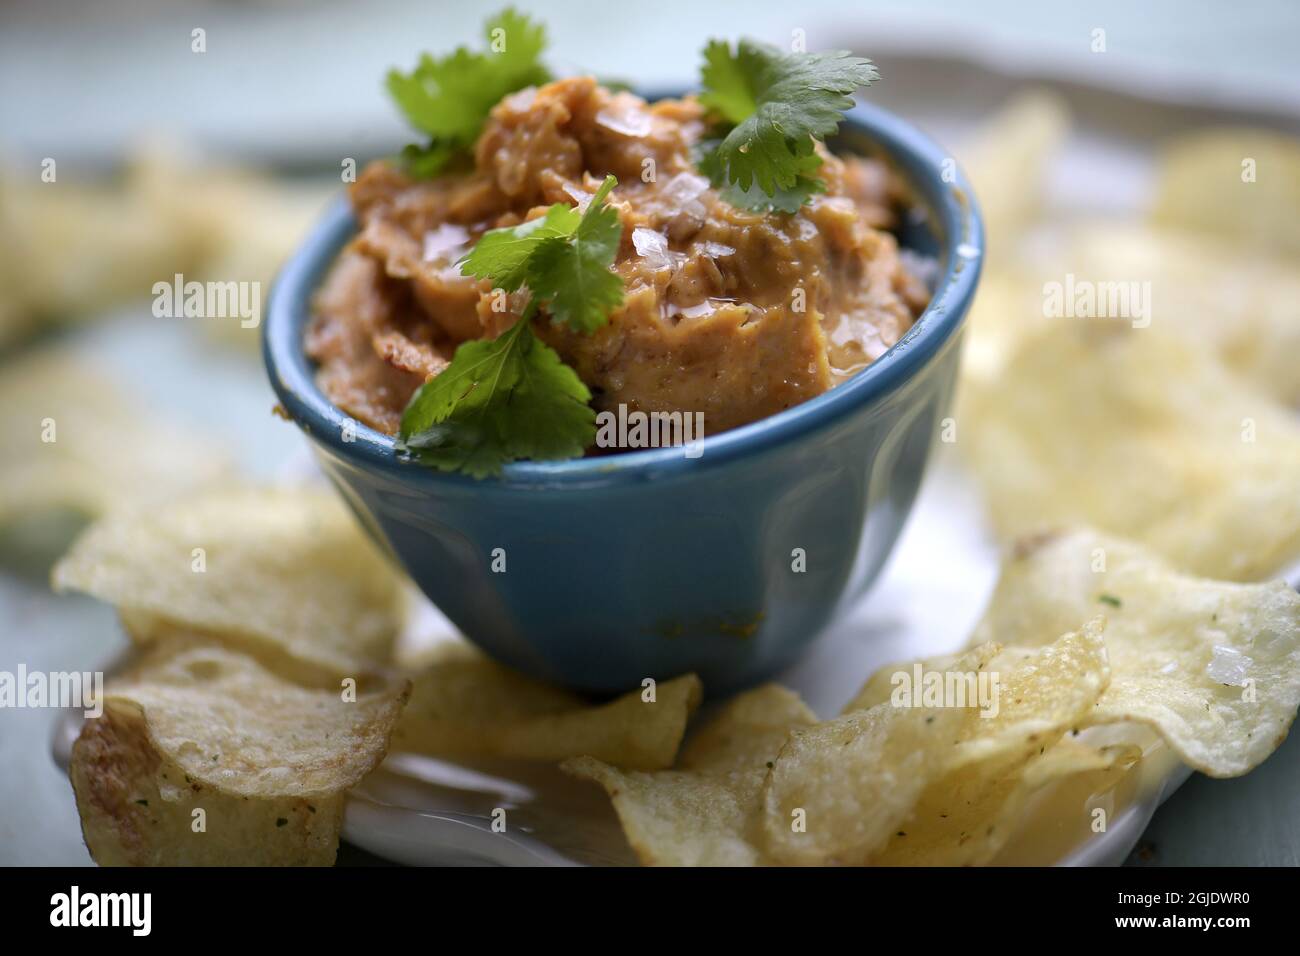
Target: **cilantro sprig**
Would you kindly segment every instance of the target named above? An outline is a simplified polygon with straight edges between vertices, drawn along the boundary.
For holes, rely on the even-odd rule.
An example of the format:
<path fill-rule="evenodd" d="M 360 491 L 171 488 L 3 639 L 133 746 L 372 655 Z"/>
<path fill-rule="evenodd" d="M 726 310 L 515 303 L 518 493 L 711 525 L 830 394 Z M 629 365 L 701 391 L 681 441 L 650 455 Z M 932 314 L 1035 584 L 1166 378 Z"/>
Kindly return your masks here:
<path fill-rule="evenodd" d="M 386 79 L 387 89 L 410 124 L 430 137 L 426 145 L 408 145 L 401 153 L 408 170 L 415 176 L 431 177 L 468 155 L 492 109 L 503 97 L 525 87 L 549 82 L 551 75 L 540 59 L 546 45 L 545 27 L 508 7 L 488 20 L 484 27 L 488 50 L 480 53 L 463 46 L 438 59 L 424 53 L 411 73 L 390 69 Z"/>
<path fill-rule="evenodd" d="M 794 212 L 825 185 L 816 175 L 821 162 L 815 151 L 815 143 L 835 133 L 853 101 L 850 94 L 879 78 L 870 61 L 839 50 L 825 53 L 786 53 L 764 44 L 742 39 L 734 49 L 727 42 L 714 40 L 705 47 L 700 100 L 720 122 L 719 136 L 702 144 L 699 166 L 732 205 L 757 211 Z"/>
<path fill-rule="evenodd" d="M 514 326 L 494 340 L 470 340 L 459 346 L 451 364 L 419 389 L 404 413 L 399 434 L 399 447 L 423 464 L 445 471 L 458 471 L 480 478 L 498 474 L 505 463 L 518 459 L 560 459 L 580 456 L 595 438 L 595 414 L 589 404 L 592 395 L 573 370 L 531 332 L 531 320 L 538 306 L 534 299 Z"/>
<path fill-rule="evenodd" d="M 606 322 L 608 313 L 623 301 L 623 281 L 608 269 L 617 253 L 622 231 L 617 213 L 604 202 L 618 180 L 608 175 L 581 214 L 564 204 L 551 205 L 544 216 L 521 225 L 488 231 L 463 260 L 461 274 L 490 279 L 500 288 L 513 292 L 526 282 L 534 297 L 546 301 L 552 321 L 567 324 L 587 334 Z"/>
<path fill-rule="evenodd" d="M 581 213 L 563 204 L 552 205 L 542 216 L 520 225 L 488 231 L 461 261 L 462 274 L 492 281 L 499 290 L 514 291 L 526 285 L 531 297 L 517 322 L 497 339 L 462 342 L 448 367 L 416 391 L 403 414 L 398 437 L 399 448 L 420 462 L 443 471 L 460 471 L 480 478 L 497 474 L 506 462 L 521 459 L 548 460 L 578 457 L 595 439 L 595 418 L 589 390 L 570 367 L 531 331 L 531 322 L 544 304 L 553 322 L 588 334 L 607 322 L 609 312 L 623 302 L 623 281 L 611 270 L 623 232 L 617 213 L 605 203 L 617 181 L 609 175 Z"/>

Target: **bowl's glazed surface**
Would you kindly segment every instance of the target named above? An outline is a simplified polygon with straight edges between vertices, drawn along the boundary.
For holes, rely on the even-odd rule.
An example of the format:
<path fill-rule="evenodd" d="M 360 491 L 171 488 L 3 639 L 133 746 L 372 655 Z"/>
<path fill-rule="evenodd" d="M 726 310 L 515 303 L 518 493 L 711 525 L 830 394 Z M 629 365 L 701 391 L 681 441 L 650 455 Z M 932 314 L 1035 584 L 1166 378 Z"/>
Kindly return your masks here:
<path fill-rule="evenodd" d="M 859 106 L 850 111 L 834 148 L 880 150 L 910 183 L 925 216 L 907 224 L 902 243 L 938 258 L 941 270 L 931 303 L 908 334 L 875 363 L 831 391 L 774 416 L 706 439 L 698 459 L 669 447 L 565 462 L 515 462 L 499 478 L 482 480 L 437 472 L 397 459 L 392 438 L 354 422 L 320 393 L 302 343 L 314 291 L 357 225 L 345 203 L 335 206 L 284 269 L 274 289 L 265 326 L 264 353 L 272 384 L 289 416 L 307 433 L 325 471 L 371 531 L 466 637 L 503 662 L 531 675 L 582 690 L 613 693 L 694 670 L 711 693 L 730 692 L 761 681 L 791 663 L 848 605 L 861 597 L 887 558 L 915 498 L 929 453 L 952 401 L 962 329 L 977 284 L 984 237 L 968 185 L 944 151 L 904 121 L 875 107 Z"/>

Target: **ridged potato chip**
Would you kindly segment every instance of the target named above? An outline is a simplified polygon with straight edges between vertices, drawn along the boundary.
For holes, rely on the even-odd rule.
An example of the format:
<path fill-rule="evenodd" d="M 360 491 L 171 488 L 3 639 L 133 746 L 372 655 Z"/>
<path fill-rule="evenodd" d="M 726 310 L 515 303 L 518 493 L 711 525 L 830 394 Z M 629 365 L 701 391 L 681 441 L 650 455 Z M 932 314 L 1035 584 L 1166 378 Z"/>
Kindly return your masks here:
<path fill-rule="evenodd" d="M 1300 595 L 1281 582 L 1248 585 L 1209 580 L 1178 573 L 1157 557 L 1128 542 L 1086 530 L 1027 538 L 1011 553 L 974 640 L 998 639 L 1030 647 L 1066 624 L 1103 611 L 1109 621 L 1105 633 L 1112 681 L 1085 724 L 1138 720 L 1155 728 L 1184 762 L 1212 776 L 1225 777 L 1247 773 L 1272 753 L 1285 737 L 1300 705 Z"/>
<path fill-rule="evenodd" d="M 394 747 L 440 756 L 483 756 L 556 761 L 583 754 L 622 768 L 654 770 L 672 766 L 690 716 L 698 705 L 703 691 L 698 677 L 688 675 L 656 684 L 654 701 L 645 701 L 642 687 L 601 706 L 501 666 L 467 645 L 451 644 L 422 672 L 415 676 L 411 701 L 394 735 Z"/>
<path fill-rule="evenodd" d="M 1276 571 L 1300 553 L 1300 423 L 1272 400 L 1232 378 L 1205 350 L 1155 328 L 1132 328 L 1111 320 L 1071 320 L 1028 339 L 992 386 L 966 388 L 959 444 L 982 481 L 998 530 L 1008 539 L 1051 525 L 1089 524 L 1134 538 L 1188 571 L 1227 580 L 1256 580 Z"/>
<path fill-rule="evenodd" d="M 343 794 L 383 760 L 391 732 L 409 690 L 405 682 L 379 677 L 364 679 L 354 692 L 299 687 L 237 650 L 175 633 L 151 648 L 137 665 L 106 689 L 103 717 L 89 719 L 72 750 L 70 772 L 88 849 L 100 865 L 328 865 L 333 862 L 343 815 Z"/>
<path fill-rule="evenodd" d="M 734 697 L 687 743 L 677 769 L 654 772 L 623 771 L 589 757 L 567 760 L 561 767 L 571 774 L 598 782 L 609 794 L 628 840 L 642 862 L 649 865 L 706 866 L 749 866 L 765 862 L 761 831 L 761 792 L 766 775 L 792 728 L 811 726 L 817 719 L 796 694 L 771 683 Z"/>
<path fill-rule="evenodd" d="M 279 488 L 238 486 L 175 499 L 154 506 L 116 511 L 89 528 L 52 572 L 54 589 L 82 591 L 118 606 L 134 639 L 147 644 L 168 628 L 179 625 L 241 647 L 294 670 L 300 680 L 330 681 L 388 663 L 393 641 L 405 614 L 404 596 L 396 572 L 331 491 L 323 488 Z"/>

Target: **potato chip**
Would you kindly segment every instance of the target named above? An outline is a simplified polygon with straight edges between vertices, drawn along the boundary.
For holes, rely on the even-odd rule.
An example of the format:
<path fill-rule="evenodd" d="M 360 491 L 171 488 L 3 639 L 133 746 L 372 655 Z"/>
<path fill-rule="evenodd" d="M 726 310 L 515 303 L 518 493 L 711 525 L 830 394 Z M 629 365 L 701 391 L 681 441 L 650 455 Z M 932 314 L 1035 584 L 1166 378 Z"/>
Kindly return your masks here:
<path fill-rule="evenodd" d="M 632 848 L 643 863 L 650 865 L 729 866 L 756 865 L 766 861 L 761 846 L 761 791 L 765 777 L 792 728 L 810 726 L 817 718 L 793 692 L 770 683 L 733 698 L 685 745 L 678 769 L 655 772 L 623 771 L 586 756 L 566 761 L 561 767 L 571 774 L 597 782 L 608 792 Z"/>
<path fill-rule="evenodd" d="M 1031 646 L 1066 623 L 1102 611 L 1107 617 L 1106 641 L 1113 680 L 1086 723 L 1141 721 L 1156 729 L 1184 762 L 1214 777 L 1236 776 L 1250 771 L 1272 753 L 1284 738 L 1300 704 L 1300 595 L 1281 582 L 1252 585 L 1221 582 L 1182 575 L 1134 544 L 1085 530 L 1026 539 L 1009 558 L 974 640 L 998 639 Z"/>
<path fill-rule="evenodd" d="M 995 712 L 981 717 L 980 701 L 933 707 L 923 699 L 906 706 L 890 699 L 820 724 L 791 692 L 769 685 L 735 699 L 687 745 L 677 768 L 656 773 L 624 772 L 594 759 L 580 758 L 564 763 L 566 771 L 598 782 L 609 792 L 630 843 L 643 862 L 665 865 L 753 865 L 777 863 L 863 863 L 885 847 L 929 788 L 945 787 L 973 802 L 1007 781 L 1018 782 L 1028 766 L 1091 710 L 1106 683 L 1106 661 L 1099 620 L 1077 633 L 1066 634 L 1049 647 L 1023 652 L 1014 658 Z M 1001 646 L 989 643 L 948 660 L 953 668 L 974 674 L 1000 660 Z"/>
<path fill-rule="evenodd" d="M 1047 315 L 1047 288 L 1095 289 L 1136 288 L 1145 301 L 1129 299 L 1142 305 L 1153 327 L 1191 339 L 1197 348 L 1210 348 L 1229 369 L 1287 405 L 1300 405 L 1300 372 L 1293 357 L 1300 348 L 1300 272 L 1291 260 L 1209 235 L 1152 227 L 1136 220 L 1114 219 L 1056 225 L 1055 242 L 1034 244 L 1033 251 L 985 272 L 968 320 L 969 339 L 963 358 L 963 378 L 995 386 L 1003 368 L 1025 340 L 1065 320 Z"/>
<path fill-rule="evenodd" d="M 180 625 L 238 645 L 292 670 L 300 680 L 329 681 L 388 663 L 392 643 L 404 617 L 404 598 L 398 576 L 332 492 L 324 488 L 263 488 L 240 486 L 225 490 L 213 490 L 149 507 L 114 512 L 87 530 L 52 573 L 55 590 L 79 590 L 117 605 L 132 636 L 143 644 L 153 640 L 161 628 Z"/>
<path fill-rule="evenodd" d="M 967 691 L 967 718 L 954 736 L 955 751 L 947 757 L 950 766 L 974 762 L 1008 750 L 1035 750 L 1045 736 L 1071 728 L 1098 700 L 1109 679 L 1103 619 L 1096 615 L 1078 632 L 1068 632 L 1050 642 L 1040 637 L 1032 648 L 1002 646 L 996 628 L 982 629 L 969 651 L 919 661 L 922 673 L 970 675 L 983 671 L 991 676 L 995 689 L 989 702 L 972 702 L 974 691 Z M 913 663 L 887 665 L 872 675 L 845 708 L 845 714 L 894 702 L 896 674 L 911 674 Z M 1049 633 L 1060 635 L 1065 628 L 1057 628 Z"/>
<path fill-rule="evenodd" d="M 0 177 L 0 233 L 8 253 L 0 263 L 0 345 L 19 338 L 47 321 L 86 318 L 128 301 L 150 297 L 154 283 L 182 274 L 187 281 L 260 282 L 265 294 L 276 271 L 326 203 L 330 184 L 289 184 L 247 169 L 211 164 L 174 145 L 155 142 L 141 145 L 126 163 L 125 175 L 112 182 L 63 182 L 62 169 L 57 187 L 6 170 Z M 255 346 L 258 331 L 233 320 L 202 323 L 202 329 Z"/>
<path fill-rule="evenodd" d="M 923 673 L 934 672 L 945 674 L 985 670 L 986 664 L 1001 652 L 1001 647 L 994 642 L 989 642 L 989 651 L 974 662 L 965 659 L 967 651 L 960 651 L 952 654 L 938 655 L 917 661 L 902 661 L 883 666 L 873 673 L 854 696 L 842 709 L 843 714 L 871 708 L 879 704 L 889 702 L 902 678 L 898 675 L 911 676 L 914 667 L 919 664 Z"/>
<path fill-rule="evenodd" d="M 1028 269 L 1017 262 L 1014 267 L 989 269 L 982 275 L 979 289 L 968 318 L 968 341 L 963 352 L 961 374 L 963 379 L 993 385 L 1004 367 L 1030 332 L 1047 321 L 1043 315 L 1042 284 L 1033 280 Z"/>
<path fill-rule="evenodd" d="M 1062 736 L 1087 717 L 1108 682 L 1108 668 L 1102 636 L 1103 623 L 1098 618 L 1076 633 L 1068 633 L 1037 652 L 1009 651 L 994 643 L 979 644 L 967 653 L 982 652 L 986 671 L 999 681 L 992 707 L 957 712 L 964 717 L 951 742 L 940 751 L 938 769 L 923 780 L 907 812 L 885 836 L 889 844 L 868 860 L 881 865 L 971 865 L 989 862 L 1013 833 L 1021 805 L 1041 786 L 1071 772 L 1096 769 L 1096 755 L 1066 751 L 1074 757 L 1053 756 L 1046 765 L 1040 762 L 1063 745 Z M 945 657 L 933 662 L 942 668 L 970 669 L 970 659 Z M 876 674 L 854 701 L 872 699 L 881 682 Z M 890 703 L 879 703 L 874 709 L 891 707 Z"/>
<path fill-rule="evenodd" d="M 1300 208 L 1300 140 L 1275 131 L 1244 129 L 1205 129 L 1183 136 L 1169 145 L 1160 162 L 1156 200 L 1151 216 L 1162 225 L 1201 230 L 1208 234 L 1294 256 L 1300 253 L 1300 226 L 1295 211 Z"/>
<path fill-rule="evenodd" d="M 164 221 L 183 246 L 194 250 L 190 278 L 206 281 L 259 283 L 264 300 L 274 276 L 329 201 L 333 184 L 280 181 L 256 170 L 206 162 L 176 144 L 152 143 L 133 158 L 128 175 L 129 191 L 148 212 Z M 259 346 L 260 330 L 234 320 L 202 323 L 201 328 L 219 338 L 251 348 Z"/>
<path fill-rule="evenodd" d="M 409 691 L 405 682 L 373 677 L 352 690 L 310 689 L 291 683 L 244 654 L 175 632 L 147 652 L 143 660 L 106 690 L 104 716 L 89 719 L 73 749 L 70 770 L 88 849 L 100 865 L 328 865 L 333 862 L 342 820 L 343 794 L 383 760 L 389 735 Z"/>
<path fill-rule="evenodd" d="M 779 756 L 765 786 L 765 833 L 772 856 L 783 862 L 858 864 L 875 861 L 876 854 L 898 839 L 917 804 L 992 808 L 993 794 L 1010 795 L 1024 768 L 1091 710 L 1108 680 L 1099 620 L 1077 633 L 1068 633 L 1047 648 L 1026 657 L 1005 658 L 998 643 L 985 643 L 966 652 L 926 661 L 917 681 L 909 664 L 895 680 L 893 667 L 872 677 L 840 717 L 804 730 L 795 730 Z M 990 679 L 984 700 L 978 689 L 981 672 Z M 935 701 L 922 694 L 922 686 L 939 690 Z M 945 678 L 943 682 L 926 680 L 924 673 Z M 987 853 L 997 852 L 991 840 L 985 842 Z"/>
<path fill-rule="evenodd" d="M 860 864 L 887 842 L 901 820 L 906 818 L 926 784 L 942 771 L 966 719 L 965 711 L 954 708 L 897 707 L 885 702 L 868 710 L 852 712 L 809 728 L 793 730 L 777 758 L 763 790 L 764 832 L 767 850 L 781 863 L 824 864 Z"/>
<path fill-rule="evenodd" d="M 0 289 L 0 345 L 17 339 L 45 320 L 84 317 L 133 298 L 146 299 L 154 282 L 188 270 L 194 259 L 164 217 L 127 190 L 62 180 L 55 185 L 7 172 L 0 183 L 0 231 L 7 254 L 0 275 L 5 284 Z"/>
<path fill-rule="evenodd" d="M 1008 654 L 1006 648 L 989 662 L 986 669 L 995 677 L 997 690 L 993 705 L 975 712 L 967 721 L 950 760 L 950 767 L 995 759 L 1007 754 L 1028 756 L 1078 725 L 1092 710 L 1111 679 L 1104 636 L 1105 621 L 1096 616 L 1076 632 L 1068 632 L 1030 656 Z"/>
<path fill-rule="evenodd" d="M 1032 90 L 1009 100 L 963 149 L 959 157 L 974 186 L 987 232 L 994 240 L 989 247 L 990 261 L 1010 260 L 1011 240 L 1021 234 L 1040 214 L 1046 194 L 1046 175 L 1049 164 L 1064 143 L 1069 129 L 1069 115 L 1064 102 L 1056 95 L 1044 90 Z"/>
<path fill-rule="evenodd" d="M 691 714 L 699 704 L 702 691 L 700 681 L 693 674 L 656 684 L 653 701 L 646 701 L 643 687 L 597 707 L 581 698 L 509 670 L 464 644 L 450 644 L 427 669 L 415 677 L 412 699 L 394 735 L 394 747 L 440 756 L 483 756 L 554 761 L 586 755 L 619 767 L 643 770 L 663 769 L 672 765 Z"/>
<path fill-rule="evenodd" d="M 148 410 L 129 400 L 113 382 L 66 349 L 52 348 L 34 353 L 0 367 L 0 433 L 4 434 L 0 466 L 0 525 L 30 518 L 36 515 L 70 510 L 91 518 L 123 503 L 144 498 L 154 502 L 213 481 L 229 472 L 230 460 L 210 442 L 159 422 Z"/>
<path fill-rule="evenodd" d="M 1091 222 L 1069 230 L 1058 259 L 1041 269 L 1062 278 L 1069 272 L 1082 282 L 1139 281 L 1150 283 L 1151 322 L 1161 330 L 1189 336 L 1197 348 L 1211 348 L 1229 368 L 1284 403 L 1300 406 L 1300 368 L 1295 357 L 1300 353 L 1300 272 L 1294 259 L 1271 255 L 1223 236 L 1155 228 L 1127 221 Z M 1021 308 L 1018 327 L 1024 330 L 1026 317 L 1032 317 L 1030 308 Z M 980 298 L 987 292 L 982 283 Z"/>
<path fill-rule="evenodd" d="M 1127 535 L 1157 550 L 1174 564 L 1200 574 L 1230 580 L 1250 580 L 1268 576 L 1300 553 L 1300 425 L 1286 410 L 1228 375 L 1209 354 L 1178 337 L 1104 320 L 1078 320 L 1052 327 L 1026 341 L 992 387 L 968 387 L 960 420 L 959 443 L 981 479 L 999 532 L 1012 538 L 1044 526 L 1086 523 Z"/>
<path fill-rule="evenodd" d="M 110 703 L 101 717 L 88 722 L 74 746 L 69 772 L 76 797 L 84 841 L 94 861 L 101 866 L 330 866 L 334 861 L 345 806 L 343 794 L 312 797 L 286 797 L 250 800 L 186 782 L 184 772 L 150 745 L 143 715 L 131 705 Z"/>
<path fill-rule="evenodd" d="M 926 788 L 909 820 L 894 833 L 887 847 L 871 861 L 878 866 L 942 866 L 983 865 L 992 862 L 1020 825 L 1028 800 L 1039 790 L 1062 779 L 1081 774 L 1096 774 L 1095 793 L 1109 788 L 1141 757 L 1141 749 L 1124 743 L 1101 748 L 1083 745 L 1066 738 L 1033 756 L 1016 771 L 990 775 L 986 764 L 969 764 Z"/>

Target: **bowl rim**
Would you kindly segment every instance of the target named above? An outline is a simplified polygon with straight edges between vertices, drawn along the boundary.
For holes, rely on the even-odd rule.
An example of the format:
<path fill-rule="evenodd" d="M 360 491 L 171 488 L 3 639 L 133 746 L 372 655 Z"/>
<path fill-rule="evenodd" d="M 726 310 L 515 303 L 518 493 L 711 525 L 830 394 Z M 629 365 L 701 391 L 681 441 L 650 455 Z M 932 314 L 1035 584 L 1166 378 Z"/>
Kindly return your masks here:
<path fill-rule="evenodd" d="M 701 456 L 687 459 L 680 445 L 557 461 L 517 461 L 504 466 L 500 475 L 482 479 L 414 465 L 398 456 L 394 438 L 356 420 L 334 405 L 316 385 L 314 364 L 307 356 L 302 343 L 313 295 L 341 249 L 358 227 L 345 195 L 336 199 L 279 273 L 270 294 L 262 335 L 263 360 L 280 404 L 294 422 L 341 457 L 381 471 L 400 472 L 403 481 L 426 487 L 521 488 L 549 485 L 635 483 L 708 468 L 779 446 L 820 430 L 897 389 L 929 362 L 959 329 L 969 309 L 981 271 L 984 246 L 983 224 L 970 184 L 952 156 L 918 128 L 897 115 L 871 104 L 859 103 L 847 112 L 840 136 L 854 133 L 872 141 L 904 176 L 937 218 L 937 232 L 946 247 L 942 270 L 929 304 L 907 333 L 871 364 L 831 390 L 765 418 L 703 439 Z"/>

